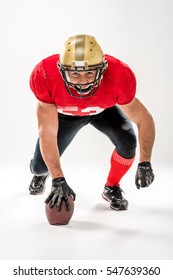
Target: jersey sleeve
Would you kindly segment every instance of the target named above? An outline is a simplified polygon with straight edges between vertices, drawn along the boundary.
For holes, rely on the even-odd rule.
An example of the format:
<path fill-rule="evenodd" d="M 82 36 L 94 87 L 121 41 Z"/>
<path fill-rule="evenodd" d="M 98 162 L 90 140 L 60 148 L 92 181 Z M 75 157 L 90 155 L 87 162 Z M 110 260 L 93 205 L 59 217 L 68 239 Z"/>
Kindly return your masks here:
<path fill-rule="evenodd" d="M 46 72 L 43 67 L 43 62 L 41 62 L 37 65 L 36 65 L 31 74 L 29 83 L 31 89 L 35 95 L 37 99 L 43 102 L 53 104 L 54 102 L 52 98 L 51 93 L 48 88 L 48 83 L 47 79 Z"/>
<path fill-rule="evenodd" d="M 119 105 L 123 105 L 127 104 L 131 102 L 135 96 L 136 92 L 136 79 L 135 75 L 131 69 L 125 64 L 124 63 L 123 67 L 120 80 L 121 86 L 120 94 L 119 94 L 117 102 Z"/>

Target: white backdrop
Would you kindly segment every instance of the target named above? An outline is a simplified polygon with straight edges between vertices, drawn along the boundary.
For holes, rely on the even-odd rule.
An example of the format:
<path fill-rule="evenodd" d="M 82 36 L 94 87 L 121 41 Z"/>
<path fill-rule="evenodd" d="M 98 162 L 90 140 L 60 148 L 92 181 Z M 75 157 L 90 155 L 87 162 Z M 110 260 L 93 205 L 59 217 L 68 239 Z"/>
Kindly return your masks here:
<path fill-rule="evenodd" d="M 173 84 L 172 77 L 173 51 L 173 0 L 71 0 L 67 1 L 57 0 L 0 0 L 0 118 L 1 122 L 0 153 L 1 187 L 0 216 L 0 250 L 2 259 L 125 259 L 173 259 L 172 246 L 173 242 L 172 207 L 172 187 L 173 175 L 172 171 L 173 161 L 172 103 Z M 90 126 L 85 127 L 74 140 L 62 158 L 62 166 L 69 184 L 77 194 L 75 213 L 69 226 L 59 228 L 48 226 L 44 212 L 44 200 L 50 189 L 50 184 L 43 196 L 30 197 L 27 190 L 31 179 L 29 168 L 29 161 L 33 154 L 37 137 L 37 123 L 35 111 L 37 101 L 29 87 L 29 76 L 34 66 L 42 59 L 52 54 L 59 52 L 63 43 L 68 37 L 78 33 L 87 33 L 96 37 L 101 44 L 104 51 L 126 62 L 134 71 L 138 80 L 137 96 L 147 107 L 151 111 L 156 123 L 156 140 L 154 148 L 152 161 L 156 178 L 151 188 L 138 191 L 134 185 L 135 164 L 125 178 L 122 186 L 130 203 L 129 210 L 125 213 L 111 211 L 100 195 L 107 176 L 109 161 L 113 146 L 106 137 Z M 64 251 L 65 246 L 71 250 Z M 63 241 L 54 243 L 58 239 Z"/>
<path fill-rule="evenodd" d="M 138 80 L 137 96 L 147 107 L 151 112 L 156 122 L 157 136 L 152 161 L 173 163 L 172 157 L 173 153 L 173 135 L 171 122 L 172 118 L 173 84 L 172 77 L 173 51 L 173 4 L 171 0 L 109 0 L 105 1 L 95 0 L 82 1 L 78 0 L 69 1 L 55 0 L 0 0 L 0 78 L 1 109 L 0 114 L 1 120 L 0 155 L 1 163 L 27 164 L 34 150 L 37 133 L 37 127 L 35 111 L 36 100 L 31 92 L 28 84 L 29 76 L 35 64 L 45 57 L 60 51 L 62 44 L 69 36 L 79 33 L 87 33 L 96 37 L 101 44 L 104 51 L 126 62 L 134 71 Z M 82 160 L 84 156 L 86 161 L 91 159 L 88 154 L 96 154 L 92 161 L 100 161 L 102 152 L 110 154 L 112 147 L 105 137 L 88 126 L 75 140 L 69 151 L 74 157 L 80 144 L 83 153 L 77 160 Z"/>

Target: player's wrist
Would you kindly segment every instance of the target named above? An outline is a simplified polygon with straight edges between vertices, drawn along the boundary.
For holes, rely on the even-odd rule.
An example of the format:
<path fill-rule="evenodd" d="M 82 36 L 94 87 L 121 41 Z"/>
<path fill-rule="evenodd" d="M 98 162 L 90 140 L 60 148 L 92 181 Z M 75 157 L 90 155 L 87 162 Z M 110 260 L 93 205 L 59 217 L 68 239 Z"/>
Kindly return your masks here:
<path fill-rule="evenodd" d="M 60 182 L 65 181 L 65 177 L 63 176 L 61 177 L 57 177 L 52 179 L 52 182 Z"/>
<path fill-rule="evenodd" d="M 52 187 L 58 187 L 64 183 L 66 183 L 66 181 L 64 177 L 56 177 L 58 178 L 53 178 L 52 181 Z"/>

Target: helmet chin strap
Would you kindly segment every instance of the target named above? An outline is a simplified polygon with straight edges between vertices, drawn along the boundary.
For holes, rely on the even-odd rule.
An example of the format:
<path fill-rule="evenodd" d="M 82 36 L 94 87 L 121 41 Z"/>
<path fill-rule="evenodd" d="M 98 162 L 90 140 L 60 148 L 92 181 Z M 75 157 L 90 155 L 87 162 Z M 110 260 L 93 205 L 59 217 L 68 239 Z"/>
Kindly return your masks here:
<path fill-rule="evenodd" d="M 83 85 L 76 84 L 78 85 L 67 84 L 65 83 L 66 88 L 69 94 L 74 97 L 77 98 L 85 98 L 92 97 L 95 93 L 97 90 L 99 86 L 99 83 L 95 84 L 94 83 L 90 84 L 87 88 L 83 88 L 82 90 L 82 88 Z"/>
<path fill-rule="evenodd" d="M 76 91 L 80 94 L 83 93 L 81 94 L 86 94 L 90 92 L 92 90 L 93 84 L 91 85 L 87 86 L 89 87 L 83 88 L 82 89 L 82 85 L 77 85 L 73 86 Z"/>

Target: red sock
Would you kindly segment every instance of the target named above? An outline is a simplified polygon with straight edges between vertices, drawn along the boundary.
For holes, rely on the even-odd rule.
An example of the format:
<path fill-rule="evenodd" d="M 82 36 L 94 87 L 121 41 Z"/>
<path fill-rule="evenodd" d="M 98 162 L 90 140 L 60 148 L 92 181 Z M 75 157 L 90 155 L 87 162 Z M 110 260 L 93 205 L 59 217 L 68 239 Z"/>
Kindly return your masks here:
<path fill-rule="evenodd" d="M 135 157 L 128 159 L 124 158 L 117 154 L 116 150 L 115 149 L 111 157 L 111 165 L 109 173 L 107 180 L 106 186 L 110 186 L 110 187 L 115 185 L 119 186 L 119 183 L 121 179 L 129 169 L 133 163 Z"/>

